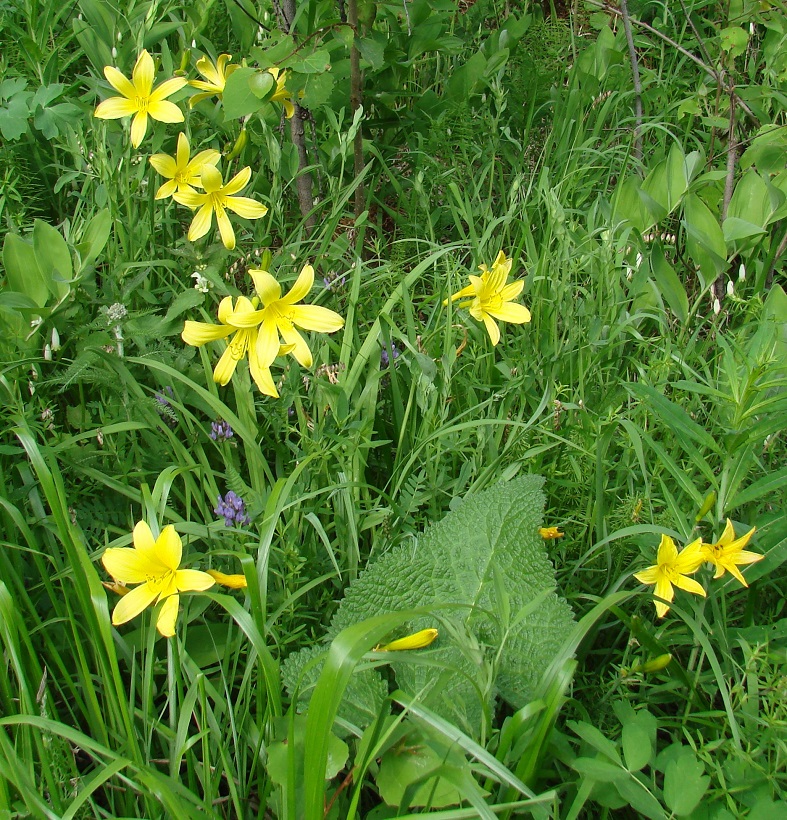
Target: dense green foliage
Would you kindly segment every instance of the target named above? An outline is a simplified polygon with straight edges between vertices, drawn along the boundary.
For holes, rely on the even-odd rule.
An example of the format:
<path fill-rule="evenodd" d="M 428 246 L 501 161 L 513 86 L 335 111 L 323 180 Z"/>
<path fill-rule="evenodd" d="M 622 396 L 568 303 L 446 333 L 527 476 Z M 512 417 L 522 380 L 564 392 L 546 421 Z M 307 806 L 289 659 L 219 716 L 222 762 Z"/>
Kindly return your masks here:
<path fill-rule="evenodd" d="M 787 552 L 787 294 L 787 8 L 760 0 L 547 4 L 418 0 L 402 3 L 141 0 L 123 8 L 103 0 L 0 2 L 0 217 L 3 227 L 0 303 L 0 653 L 0 817 L 449 817 L 779 818 L 787 815 L 787 638 L 784 587 Z M 170 569 L 131 541 L 139 520 L 157 534 L 172 523 L 184 546 L 180 567 L 223 572 L 228 588 L 181 588 L 174 637 L 160 635 L 158 585 Z M 655 590 L 675 592 L 666 616 L 656 617 L 652 587 L 631 577 L 666 560 L 659 544 L 697 541 L 718 549 Z M 133 148 L 130 118 L 142 109 L 142 52 L 149 56 L 180 117 L 156 100 Z M 257 271 L 269 271 L 286 294 L 310 265 L 316 281 L 275 319 Z M 204 165 L 171 196 L 160 191 L 176 164 L 179 132 Z M 196 206 L 211 186 L 211 163 L 255 205 Z M 111 579 L 101 555 L 132 546 L 146 573 Z M 222 54 L 233 56 L 220 95 L 189 102 Z M 388 642 L 434 626 L 440 635 L 422 648 L 386 652 Z M 152 598 L 125 620 L 116 614 L 150 592 Z M 248 307 L 257 323 L 227 325 Z M 470 274 L 489 288 L 473 302 Z"/>

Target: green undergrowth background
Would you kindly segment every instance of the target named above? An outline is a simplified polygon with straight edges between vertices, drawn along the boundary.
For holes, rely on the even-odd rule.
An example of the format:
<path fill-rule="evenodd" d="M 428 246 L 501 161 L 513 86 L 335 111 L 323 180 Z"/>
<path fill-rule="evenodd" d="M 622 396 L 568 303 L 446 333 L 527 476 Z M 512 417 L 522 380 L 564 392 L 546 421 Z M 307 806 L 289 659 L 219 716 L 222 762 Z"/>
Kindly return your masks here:
<path fill-rule="evenodd" d="M 787 312 L 784 270 L 787 217 L 787 9 L 779 2 L 576 4 L 361 3 L 357 8 L 363 110 L 354 121 L 350 98 L 350 46 L 342 3 L 297 2 L 293 58 L 267 3 L 77 0 L 69 5 L 0 2 L 0 217 L 4 238 L 0 320 L 0 648 L 0 817 L 503 817 L 785 818 L 787 739 L 786 518 Z M 219 149 L 227 170 L 252 166 L 251 195 L 271 209 L 260 221 L 233 219 L 238 245 L 229 252 L 216 234 L 188 242 L 189 211 L 153 198 L 159 183 L 147 156 L 174 152 L 174 127 L 152 122 L 138 152 L 129 146 L 128 123 L 95 120 L 95 105 L 112 93 L 101 72 L 110 63 L 128 76 L 142 47 L 156 58 L 159 80 L 181 70 L 194 80 L 197 55 L 291 59 L 291 83 L 302 86 L 315 226 L 299 208 L 297 180 L 305 174 L 279 106 L 253 100 L 239 117 L 212 101 L 187 112 L 192 147 Z M 211 380 L 219 347 L 191 348 L 181 341 L 184 320 L 214 321 L 221 297 L 252 294 L 248 270 L 265 263 L 287 289 L 308 261 L 317 281 L 309 299 L 345 316 L 344 330 L 311 337 L 312 371 L 285 357 L 274 368 L 280 399 L 260 395 L 242 365 L 225 388 Z M 246 577 L 248 587 L 183 597 L 176 638 L 161 639 L 148 612 L 115 629 L 100 555 L 107 546 L 126 546 L 141 519 L 177 526 L 187 560 Z M 654 563 L 660 538 L 717 540 L 728 517 L 764 559 L 743 570 L 750 587 L 703 570 L 707 599 L 680 592 L 664 620 L 632 574 Z M 493 348 L 482 324 L 447 299 L 503 249 L 533 318 L 527 325 L 501 324 L 502 340 Z M 432 625 L 441 635 L 430 648 L 385 657 L 381 644 Z M 251 524 L 228 528 L 213 508 L 229 490 L 243 498 Z M 229 421 L 232 440 L 211 439 L 211 421 Z M 360 128 L 364 163 L 354 171 L 353 140 Z M 477 564 L 476 582 L 445 579 Z M 543 541 L 539 526 L 559 526 L 563 537 Z"/>

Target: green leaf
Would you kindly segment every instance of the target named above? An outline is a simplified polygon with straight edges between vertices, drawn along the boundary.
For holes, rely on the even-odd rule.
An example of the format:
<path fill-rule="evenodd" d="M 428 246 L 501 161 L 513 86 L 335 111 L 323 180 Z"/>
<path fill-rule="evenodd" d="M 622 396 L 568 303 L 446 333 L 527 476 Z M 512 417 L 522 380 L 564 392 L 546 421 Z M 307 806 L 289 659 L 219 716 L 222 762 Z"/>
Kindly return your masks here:
<path fill-rule="evenodd" d="M 324 49 L 319 49 L 298 59 L 287 61 L 287 66 L 300 73 L 307 74 L 317 74 L 330 71 L 331 67 L 330 53 Z"/>
<path fill-rule="evenodd" d="M 272 94 L 276 87 L 276 81 L 271 73 L 266 70 L 261 72 L 255 72 L 248 79 L 249 88 L 255 97 L 260 100 L 267 100 Z"/>
<path fill-rule="evenodd" d="M 666 765 L 664 773 L 664 783 L 663 794 L 666 805 L 678 816 L 685 816 L 691 813 L 699 804 L 706 792 L 710 783 L 710 778 L 704 775 L 704 766 L 696 757 L 693 751 L 688 746 L 682 746 L 676 754 Z"/>
<path fill-rule="evenodd" d="M 42 220 L 35 220 L 33 231 L 33 246 L 39 267 L 51 293 L 60 301 L 70 292 L 70 281 L 73 277 L 73 270 L 70 250 L 65 240 L 57 229 Z"/>
<path fill-rule="evenodd" d="M 38 307 L 44 307 L 48 300 L 50 293 L 47 279 L 42 272 L 39 266 L 33 245 L 16 234 L 7 233 L 3 245 L 3 263 L 5 270 L 9 289 L 27 295 Z"/>
<path fill-rule="evenodd" d="M 10 100 L 6 106 L 0 108 L 0 132 L 5 140 L 11 141 L 15 141 L 21 138 L 28 130 L 28 119 L 30 112 L 26 100 L 22 95 L 18 95 Z M 29 93 L 25 92 L 29 97 Z"/>
<path fill-rule="evenodd" d="M 615 193 L 612 218 L 615 225 L 628 222 L 639 231 L 643 233 L 655 224 L 655 219 L 640 195 L 640 181 L 634 177 L 628 177 L 617 188 Z"/>
<path fill-rule="evenodd" d="M 683 223 L 687 233 L 687 248 L 692 258 L 700 267 L 706 283 L 716 278 L 726 265 L 726 243 L 717 217 L 696 194 L 688 194 L 684 202 Z"/>
<path fill-rule="evenodd" d="M 622 767 L 622 761 L 617 749 L 616 744 L 610 740 L 597 728 L 583 721 L 568 721 L 567 725 L 586 743 L 613 762 Z"/>
<path fill-rule="evenodd" d="M 235 70 L 227 79 L 222 97 L 225 119 L 230 120 L 237 119 L 256 112 L 261 109 L 263 105 L 254 93 L 250 85 L 251 78 L 258 73 L 256 69 L 242 66 Z"/>
<path fill-rule="evenodd" d="M 109 210 L 105 208 L 97 212 L 88 225 L 82 236 L 82 240 L 76 247 L 81 259 L 79 274 L 83 274 L 87 268 L 95 262 L 108 240 L 111 230 L 112 222 Z"/>
<path fill-rule="evenodd" d="M 666 820 L 667 815 L 660 803 L 639 779 L 632 776 L 615 784 L 622 798 L 624 798 L 635 811 L 651 820 Z"/>
<path fill-rule="evenodd" d="M 629 773 L 620 765 L 616 765 L 600 758 L 580 757 L 574 760 L 571 764 L 572 768 L 584 777 L 600 782 L 613 782 L 625 779 L 629 777 Z"/>
<path fill-rule="evenodd" d="M 654 744 L 656 739 L 656 730 L 657 722 L 654 716 L 644 710 L 637 713 L 636 717 L 632 720 L 623 724 L 622 731 L 622 743 L 624 758 L 628 769 L 633 772 L 642 770 L 649 762 L 653 753 Z"/>
<path fill-rule="evenodd" d="M 729 244 L 754 236 L 765 234 L 767 230 L 746 220 L 735 217 L 728 216 L 723 223 L 723 232 L 725 241 Z"/>
<path fill-rule="evenodd" d="M 327 103 L 333 90 L 336 79 L 331 71 L 321 74 L 308 75 L 303 91 L 303 96 L 300 101 L 302 106 L 311 110 L 315 110 Z"/>
<path fill-rule="evenodd" d="M 439 777 L 439 771 L 445 763 L 453 764 L 453 768 L 466 768 L 465 758 L 455 750 L 447 751 L 448 756 L 437 752 L 424 742 L 424 738 L 417 731 L 407 735 L 405 744 L 398 744 L 383 754 L 375 781 L 381 797 L 388 805 L 399 805 L 404 796 L 404 792 L 413 784 L 419 783 L 408 803 L 408 807 L 422 807 L 428 805 L 437 808 L 460 803 L 464 796 L 451 782 Z"/>
<path fill-rule="evenodd" d="M 727 217 L 735 218 L 765 228 L 772 210 L 770 196 L 766 183 L 756 171 L 749 169 L 735 186 L 727 211 Z"/>
<path fill-rule="evenodd" d="M 356 41 L 361 57 L 375 70 L 381 68 L 385 62 L 385 56 L 386 42 L 379 32 L 372 32 L 370 36 L 360 38 Z"/>
<path fill-rule="evenodd" d="M 665 257 L 661 247 L 654 245 L 651 250 L 650 257 L 650 262 L 655 281 L 661 295 L 681 322 L 685 323 L 688 318 L 689 306 L 685 287 L 676 273 Z"/>

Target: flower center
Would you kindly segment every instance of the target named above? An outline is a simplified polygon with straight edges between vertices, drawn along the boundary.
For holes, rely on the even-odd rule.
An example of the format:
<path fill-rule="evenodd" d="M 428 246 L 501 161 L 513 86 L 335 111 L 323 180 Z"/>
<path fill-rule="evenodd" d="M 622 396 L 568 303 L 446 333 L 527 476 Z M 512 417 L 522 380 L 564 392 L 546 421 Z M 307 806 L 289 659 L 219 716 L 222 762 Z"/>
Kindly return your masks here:
<path fill-rule="evenodd" d="M 239 330 L 234 336 L 230 343 L 230 354 L 233 359 L 238 361 L 244 357 L 248 348 L 250 334 L 248 330 Z"/>
<path fill-rule="evenodd" d="M 138 96 L 133 99 L 139 113 L 148 114 L 149 99 L 148 97 Z"/>

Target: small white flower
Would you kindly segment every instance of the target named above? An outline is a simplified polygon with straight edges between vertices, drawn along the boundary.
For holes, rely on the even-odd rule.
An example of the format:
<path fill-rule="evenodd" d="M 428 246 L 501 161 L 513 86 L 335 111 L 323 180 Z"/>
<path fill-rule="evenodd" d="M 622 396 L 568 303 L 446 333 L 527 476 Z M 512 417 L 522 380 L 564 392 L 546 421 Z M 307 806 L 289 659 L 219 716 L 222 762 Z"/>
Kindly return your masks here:
<path fill-rule="evenodd" d="M 745 281 L 746 275 L 746 271 L 744 263 L 741 263 L 739 267 L 738 276 L 739 281 Z"/>
<path fill-rule="evenodd" d="M 114 46 L 113 46 L 111 51 L 113 60 L 116 60 L 117 58 L 117 48 Z"/>
<path fill-rule="evenodd" d="M 208 293 L 210 289 L 211 285 L 210 281 L 198 271 L 196 271 L 190 275 L 195 281 L 194 288 L 203 293 Z"/>
<path fill-rule="evenodd" d="M 726 288 L 727 294 L 731 298 L 734 294 L 734 285 L 732 280 L 728 280 Z"/>
<path fill-rule="evenodd" d="M 715 315 L 719 314 L 721 309 L 721 305 L 719 300 L 717 296 L 713 302 L 713 311 Z"/>

